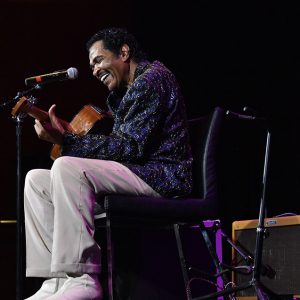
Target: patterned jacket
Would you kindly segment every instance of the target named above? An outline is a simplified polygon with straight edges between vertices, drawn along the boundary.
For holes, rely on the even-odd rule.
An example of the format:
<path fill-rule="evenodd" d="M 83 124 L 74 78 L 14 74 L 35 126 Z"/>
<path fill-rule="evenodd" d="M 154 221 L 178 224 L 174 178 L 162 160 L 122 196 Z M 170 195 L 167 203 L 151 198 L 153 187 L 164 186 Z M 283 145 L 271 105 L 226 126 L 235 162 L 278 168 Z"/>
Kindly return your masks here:
<path fill-rule="evenodd" d="M 138 64 L 132 85 L 123 93 L 119 95 L 115 92 L 111 92 L 107 99 L 107 104 L 112 114 L 114 121 L 112 132 L 108 135 L 96 134 L 89 134 L 81 136 L 65 132 L 62 148 L 62 155 L 96 159 L 111 160 L 122 163 L 130 169 L 161 195 L 171 197 L 188 195 L 191 191 L 192 181 L 191 171 L 192 167 L 192 160 L 186 123 L 185 104 L 179 86 L 173 74 L 161 63 L 157 61 L 151 62 L 145 61 Z"/>

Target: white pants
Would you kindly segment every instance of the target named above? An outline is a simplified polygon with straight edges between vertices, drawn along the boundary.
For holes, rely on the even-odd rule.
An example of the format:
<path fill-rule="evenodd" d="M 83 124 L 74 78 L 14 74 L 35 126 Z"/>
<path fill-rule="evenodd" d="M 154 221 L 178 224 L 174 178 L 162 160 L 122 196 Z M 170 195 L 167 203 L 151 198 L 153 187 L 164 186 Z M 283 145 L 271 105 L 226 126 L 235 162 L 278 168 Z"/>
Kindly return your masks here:
<path fill-rule="evenodd" d="M 51 170 L 37 169 L 29 171 L 25 181 L 24 200 L 26 239 L 26 276 L 43 277 L 64 277 L 68 274 L 100 273 L 100 248 L 94 240 L 94 210 L 96 195 L 118 193 L 117 194 L 159 196 L 153 189 L 140 178 L 120 163 L 109 161 L 77 158 L 65 156 L 55 160 Z"/>

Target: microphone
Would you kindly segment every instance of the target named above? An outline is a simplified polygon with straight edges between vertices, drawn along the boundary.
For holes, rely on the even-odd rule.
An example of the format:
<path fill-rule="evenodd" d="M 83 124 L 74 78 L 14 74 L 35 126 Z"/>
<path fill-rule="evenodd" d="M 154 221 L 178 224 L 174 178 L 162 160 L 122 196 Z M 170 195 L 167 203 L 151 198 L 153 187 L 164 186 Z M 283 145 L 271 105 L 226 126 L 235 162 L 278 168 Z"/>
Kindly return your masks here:
<path fill-rule="evenodd" d="M 66 70 L 55 71 L 55 72 L 47 74 L 30 77 L 25 79 L 25 85 L 28 86 L 32 86 L 38 84 L 43 84 L 52 82 L 68 80 L 72 80 L 77 78 L 79 74 L 78 70 L 75 68 L 71 67 Z"/>

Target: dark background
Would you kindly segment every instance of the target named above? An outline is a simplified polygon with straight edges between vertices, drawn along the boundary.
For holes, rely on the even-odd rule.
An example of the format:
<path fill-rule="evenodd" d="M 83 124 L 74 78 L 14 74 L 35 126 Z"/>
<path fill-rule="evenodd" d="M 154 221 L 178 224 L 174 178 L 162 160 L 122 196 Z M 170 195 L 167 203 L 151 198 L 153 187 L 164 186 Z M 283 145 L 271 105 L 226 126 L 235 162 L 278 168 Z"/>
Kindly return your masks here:
<path fill-rule="evenodd" d="M 105 108 L 106 89 L 93 78 L 88 65 L 88 57 L 85 45 L 88 38 L 100 28 L 108 26 L 125 26 L 135 34 L 152 58 L 160 60 L 176 74 L 185 95 L 188 117 L 193 118 L 208 113 L 217 105 L 241 113 L 244 106 L 252 107 L 268 120 L 272 135 L 267 195 L 268 217 L 287 212 L 300 213 L 300 187 L 299 182 L 300 161 L 299 152 L 299 117 L 298 104 L 300 97 L 299 85 L 300 79 L 299 9 L 295 4 L 266 1 L 141 1 L 135 0 L 109 1 L 33 0 L 2 0 L 0 6 L 0 76 L 1 84 L 0 103 L 13 98 L 17 92 L 25 89 L 24 78 L 71 67 L 78 68 L 80 76 L 74 81 L 53 84 L 35 93 L 41 108 L 47 110 L 53 102 L 57 105 L 57 115 L 69 120 L 88 102 Z M 265 132 L 257 127 L 253 132 L 242 125 L 232 124 L 237 136 L 243 139 L 244 153 L 234 137 L 229 135 L 224 153 L 223 185 L 224 193 L 224 214 L 229 223 L 233 220 L 257 217 L 260 191 Z M 16 146 L 15 127 L 9 109 L 0 112 L 1 131 L 0 172 L 1 192 L 0 219 L 16 219 Z M 23 173 L 32 168 L 50 166 L 51 162 L 47 155 L 51 147 L 45 142 L 38 140 L 33 129 L 33 119 L 28 117 L 24 123 L 22 141 Z M 2 257 L 13 256 L 13 250 L 8 250 Z M 4 231 L 12 226 L 0 224 Z M 6 243 L 2 237 L 1 244 Z"/>

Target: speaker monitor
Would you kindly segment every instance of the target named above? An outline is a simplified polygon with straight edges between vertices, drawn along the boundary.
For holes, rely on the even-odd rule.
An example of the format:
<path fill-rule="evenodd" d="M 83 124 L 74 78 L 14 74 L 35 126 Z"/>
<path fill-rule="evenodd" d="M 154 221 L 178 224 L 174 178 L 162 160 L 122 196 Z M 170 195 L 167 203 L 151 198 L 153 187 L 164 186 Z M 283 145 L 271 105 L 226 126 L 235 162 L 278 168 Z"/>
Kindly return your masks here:
<path fill-rule="evenodd" d="M 285 217 L 265 218 L 265 226 L 266 230 L 264 235 L 262 257 L 261 283 L 278 295 L 300 295 L 300 216 L 289 216 Z M 246 253 L 250 254 L 254 257 L 255 253 L 256 235 L 256 229 L 258 224 L 258 220 L 246 220 L 242 221 L 235 221 L 232 225 L 232 237 L 234 242 L 243 249 Z M 256 299 L 256 294 L 254 288 L 249 288 L 241 291 L 237 293 L 238 298 L 243 299 Z M 253 275 L 244 275 L 234 271 L 233 280 L 236 285 L 250 281 Z M 233 255 L 234 262 L 238 265 L 247 265 L 238 252 L 234 250 Z"/>

